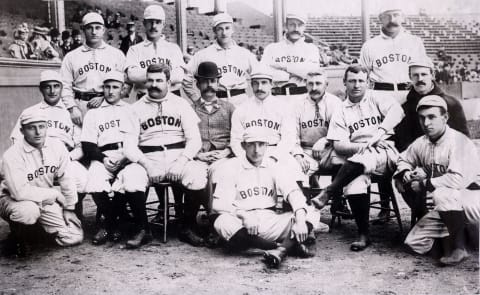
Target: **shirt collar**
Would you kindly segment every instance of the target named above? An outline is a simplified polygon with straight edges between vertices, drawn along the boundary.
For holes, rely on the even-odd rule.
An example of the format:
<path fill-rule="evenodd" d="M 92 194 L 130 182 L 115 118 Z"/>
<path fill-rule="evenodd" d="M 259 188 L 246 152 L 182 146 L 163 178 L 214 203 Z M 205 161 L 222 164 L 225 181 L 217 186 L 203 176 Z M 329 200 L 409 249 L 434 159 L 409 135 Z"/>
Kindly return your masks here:
<path fill-rule="evenodd" d="M 287 37 L 285 33 L 284 39 L 287 44 L 291 45 L 295 45 L 300 44 L 305 42 L 305 36 L 303 36 L 298 40 L 295 42 L 290 41 Z"/>
<path fill-rule="evenodd" d="M 394 37 L 393 38 L 385 34 L 381 28 L 380 31 L 380 36 L 384 39 L 396 39 L 400 37 L 405 33 L 405 29 L 401 29 L 399 33 Z"/>
<path fill-rule="evenodd" d="M 117 102 L 117 104 L 113 105 L 112 105 L 106 101 L 106 100 L 105 98 L 100 106 L 102 108 L 111 106 L 115 107 L 116 106 L 120 107 L 125 105 L 127 103 L 122 100 L 122 99 Z"/>
<path fill-rule="evenodd" d="M 154 100 L 147 94 L 142 98 L 144 99 L 146 103 L 157 104 L 163 103 L 167 101 L 170 95 L 170 93 L 168 93 L 165 97 L 160 100 Z"/>
<path fill-rule="evenodd" d="M 66 109 L 64 104 L 63 104 L 62 100 L 59 100 L 56 105 L 52 106 L 48 104 L 47 104 L 44 100 L 40 102 L 39 108 L 42 109 L 55 108 Z"/>
<path fill-rule="evenodd" d="M 444 133 L 442 134 L 440 138 L 439 138 L 434 142 L 432 142 L 427 136 L 428 141 L 432 144 L 434 145 L 438 145 L 448 140 L 449 136 L 450 136 L 451 130 L 448 125 L 447 125 Z"/>
<path fill-rule="evenodd" d="M 31 145 L 23 138 L 23 148 L 26 153 L 30 153 L 34 151 L 39 149 Z M 48 138 L 46 138 L 43 147 L 40 149 L 42 149 L 46 148 L 49 144 L 49 142 Z"/>
<path fill-rule="evenodd" d="M 144 46 L 146 47 L 151 46 L 155 43 L 160 43 L 165 42 L 165 35 L 162 34 L 160 38 L 155 42 L 151 41 L 147 39 L 144 42 Z"/>
<path fill-rule="evenodd" d="M 102 40 L 100 46 L 96 48 L 93 48 L 89 47 L 85 42 L 82 47 L 82 51 L 85 52 L 91 51 L 99 49 L 105 49 L 107 45 L 107 43 L 104 43 L 106 42 Z"/>
<path fill-rule="evenodd" d="M 350 100 L 348 96 L 347 97 L 344 102 L 345 102 L 345 103 L 347 107 L 351 107 L 359 104 L 366 100 L 367 96 L 369 96 L 371 92 L 369 91 L 371 90 L 366 90 L 366 91 L 363 97 L 359 102 L 355 103 Z"/>
<path fill-rule="evenodd" d="M 253 101 L 258 104 L 263 104 L 268 103 L 274 98 L 272 97 L 274 96 L 270 95 L 263 100 L 258 99 L 254 94 L 253 99 Z"/>
<path fill-rule="evenodd" d="M 220 45 L 216 39 L 215 42 L 212 44 L 218 51 L 230 49 L 234 47 L 235 46 L 237 46 L 237 44 L 233 39 L 230 45 L 226 48 L 224 48 L 221 46 Z"/>
<path fill-rule="evenodd" d="M 264 157 L 261 164 L 257 167 L 250 163 L 245 155 L 244 157 L 243 155 L 242 166 L 243 168 L 247 170 L 258 168 L 266 168 L 268 167 L 268 163 L 266 160 L 267 157 L 265 155 Z"/>

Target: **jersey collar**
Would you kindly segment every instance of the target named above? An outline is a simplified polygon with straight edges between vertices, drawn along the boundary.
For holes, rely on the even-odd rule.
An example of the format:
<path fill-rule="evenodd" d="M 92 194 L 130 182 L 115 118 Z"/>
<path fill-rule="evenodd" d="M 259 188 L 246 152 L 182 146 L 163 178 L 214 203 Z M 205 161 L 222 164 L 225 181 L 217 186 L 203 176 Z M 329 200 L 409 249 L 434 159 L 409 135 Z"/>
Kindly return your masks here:
<path fill-rule="evenodd" d="M 37 148 L 31 145 L 23 138 L 23 148 L 26 153 L 30 153 L 36 150 L 38 150 Z M 48 136 L 45 140 L 43 147 L 41 148 L 42 150 L 49 146 L 49 139 Z"/>
<path fill-rule="evenodd" d="M 41 101 L 39 105 L 39 108 L 42 109 L 55 108 L 66 109 L 64 104 L 63 104 L 62 100 L 59 100 L 56 105 L 52 106 L 48 104 L 44 101 Z"/>
<path fill-rule="evenodd" d="M 211 45 L 218 51 L 231 49 L 236 46 L 237 46 L 237 44 L 233 39 L 232 42 L 229 47 L 225 48 L 224 48 L 221 46 L 219 44 L 217 40 L 215 40 L 215 42 Z"/>
<path fill-rule="evenodd" d="M 100 46 L 96 48 L 92 48 L 87 45 L 88 44 L 83 44 L 82 49 L 83 53 L 84 52 L 92 51 L 100 49 L 105 49 L 107 47 L 107 43 L 104 43 L 106 42 L 102 40 Z"/>
<path fill-rule="evenodd" d="M 347 107 L 351 107 L 359 104 L 364 102 L 365 101 L 367 97 L 371 95 L 371 91 L 367 89 L 363 97 L 359 102 L 355 103 L 350 100 L 348 96 L 347 97 L 344 102 L 345 103 Z"/>
<path fill-rule="evenodd" d="M 158 43 L 165 42 L 166 42 L 165 37 L 165 36 L 166 35 L 162 34 L 158 41 L 154 42 L 151 41 L 147 39 L 144 42 L 144 46 L 146 47 L 151 46 L 155 43 L 160 44 Z"/>
<path fill-rule="evenodd" d="M 298 41 L 294 42 L 290 41 L 286 36 L 285 34 L 284 39 L 284 40 L 287 44 L 292 45 L 296 45 L 301 43 L 305 43 L 305 36 L 302 36 Z"/>
<path fill-rule="evenodd" d="M 102 108 L 111 106 L 113 107 L 117 107 L 115 106 L 121 107 L 125 105 L 127 103 L 122 100 L 122 99 L 117 102 L 117 104 L 113 105 L 112 105 L 106 101 L 106 100 L 105 98 L 100 106 Z"/>
<path fill-rule="evenodd" d="M 401 29 L 399 33 L 398 33 L 396 37 L 393 38 L 385 34 L 382 30 L 381 28 L 380 31 L 380 36 L 384 39 L 396 39 L 404 35 L 405 33 L 405 29 Z"/>
<path fill-rule="evenodd" d="M 247 158 L 248 157 L 244 156 L 242 162 L 242 167 L 247 170 L 259 168 L 266 168 L 268 167 L 266 159 L 268 157 L 264 156 L 264 157 L 261 164 L 257 167 L 250 163 Z"/>

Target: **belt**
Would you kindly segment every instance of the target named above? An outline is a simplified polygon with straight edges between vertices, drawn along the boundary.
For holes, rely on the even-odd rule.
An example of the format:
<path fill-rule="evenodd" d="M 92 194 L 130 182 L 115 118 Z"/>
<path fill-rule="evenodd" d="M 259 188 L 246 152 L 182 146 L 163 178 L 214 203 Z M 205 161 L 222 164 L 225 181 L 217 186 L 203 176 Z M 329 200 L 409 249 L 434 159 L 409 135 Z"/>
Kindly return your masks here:
<path fill-rule="evenodd" d="M 379 90 L 394 91 L 396 85 L 396 89 L 400 91 L 407 90 L 409 90 L 410 83 L 400 83 L 396 84 L 388 83 L 374 82 L 374 86 L 373 89 L 375 90 Z"/>
<path fill-rule="evenodd" d="M 93 98 L 96 97 L 103 96 L 103 93 L 101 92 L 75 92 L 75 99 L 78 99 L 84 101 L 89 101 Z"/>
<path fill-rule="evenodd" d="M 100 151 L 104 152 L 110 150 L 114 150 L 121 149 L 123 147 L 123 143 L 121 142 L 116 142 L 118 143 L 113 143 L 104 145 L 100 147 L 99 146 Z"/>
<path fill-rule="evenodd" d="M 147 93 L 143 92 L 139 92 L 141 91 L 137 92 L 136 96 L 137 100 L 141 99 L 141 97 L 142 97 Z M 181 96 L 181 94 L 180 90 L 175 90 L 170 92 L 178 96 Z"/>
<path fill-rule="evenodd" d="M 218 98 L 226 98 L 235 96 L 246 93 L 245 89 L 229 89 L 231 90 L 223 91 L 217 91 L 217 93 L 216 93 Z"/>
<path fill-rule="evenodd" d="M 185 148 L 185 142 L 179 142 L 177 143 L 170 144 L 155 146 L 139 146 L 139 149 L 144 153 L 148 153 L 160 151 L 163 151 L 171 149 L 178 149 Z"/>
<path fill-rule="evenodd" d="M 307 93 L 307 88 L 303 86 L 302 87 L 298 87 L 292 86 L 294 87 L 276 87 L 272 88 L 272 95 L 294 95 Z"/>
<path fill-rule="evenodd" d="M 309 143 L 305 142 L 301 142 L 300 145 L 302 148 L 311 148 L 314 146 Z"/>

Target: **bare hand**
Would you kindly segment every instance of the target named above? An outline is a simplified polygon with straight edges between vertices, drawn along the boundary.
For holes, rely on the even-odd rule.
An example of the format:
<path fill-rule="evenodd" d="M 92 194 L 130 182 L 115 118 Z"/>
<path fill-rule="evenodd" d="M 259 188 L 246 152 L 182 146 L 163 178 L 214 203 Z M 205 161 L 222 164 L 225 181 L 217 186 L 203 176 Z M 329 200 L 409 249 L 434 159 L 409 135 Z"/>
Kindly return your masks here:
<path fill-rule="evenodd" d="M 310 167 L 310 164 L 308 160 L 304 157 L 300 155 L 296 155 L 295 158 L 300 165 L 303 173 L 307 173 Z"/>
<path fill-rule="evenodd" d="M 178 182 L 181 180 L 181 176 L 184 168 L 188 160 L 188 159 L 182 156 L 173 163 L 166 175 L 166 178 L 170 181 L 174 182 Z"/>
<path fill-rule="evenodd" d="M 71 119 L 73 123 L 79 126 L 82 126 L 82 114 L 80 110 L 77 106 L 75 106 L 70 109 L 70 111 Z"/>
<path fill-rule="evenodd" d="M 102 103 L 104 99 L 103 96 L 98 96 L 100 97 L 96 97 L 92 98 L 87 104 L 87 107 L 90 108 L 98 108 Z"/>
<path fill-rule="evenodd" d="M 209 152 L 205 152 L 203 153 L 198 153 L 196 157 L 197 160 L 204 162 L 210 163 L 212 159 L 211 153 Z"/>
<path fill-rule="evenodd" d="M 296 220 L 292 226 L 292 231 L 294 235 L 296 240 L 300 243 L 304 242 L 307 239 L 308 235 L 308 229 L 307 225 L 305 221 Z"/>
<path fill-rule="evenodd" d="M 63 210 L 63 217 L 67 226 L 69 226 L 71 222 L 72 223 L 78 227 L 81 227 L 81 222 L 73 211 L 67 210 Z"/>
<path fill-rule="evenodd" d="M 411 188 L 414 192 L 421 193 L 423 190 L 423 186 L 421 182 L 419 181 L 412 181 L 411 184 Z"/>
<path fill-rule="evenodd" d="M 402 181 L 406 184 L 411 182 L 412 180 L 412 171 L 406 171 L 403 175 Z"/>
<path fill-rule="evenodd" d="M 119 162 L 115 161 L 112 161 L 110 158 L 106 157 L 103 160 L 104 165 L 107 170 L 108 171 L 112 173 L 113 173 L 118 170 L 119 166 Z"/>
<path fill-rule="evenodd" d="M 366 146 L 363 150 L 362 152 L 365 152 L 366 150 L 370 150 L 371 148 L 376 146 L 378 142 L 382 139 L 385 134 L 385 131 L 382 129 L 378 129 L 375 133 L 367 142 Z"/>
<path fill-rule="evenodd" d="M 150 184 L 156 184 L 161 182 L 163 178 L 162 173 L 159 173 L 158 169 L 154 169 L 154 166 L 149 164 L 145 165 L 145 167 L 147 172 Z"/>
<path fill-rule="evenodd" d="M 428 177 L 425 171 L 421 167 L 418 167 L 412 172 L 411 176 L 412 180 L 421 181 L 422 181 Z"/>
<path fill-rule="evenodd" d="M 60 204 L 61 207 L 64 207 L 66 203 L 66 200 L 64 196 L 59 192 L 56 199 L 56 202 Z"/>

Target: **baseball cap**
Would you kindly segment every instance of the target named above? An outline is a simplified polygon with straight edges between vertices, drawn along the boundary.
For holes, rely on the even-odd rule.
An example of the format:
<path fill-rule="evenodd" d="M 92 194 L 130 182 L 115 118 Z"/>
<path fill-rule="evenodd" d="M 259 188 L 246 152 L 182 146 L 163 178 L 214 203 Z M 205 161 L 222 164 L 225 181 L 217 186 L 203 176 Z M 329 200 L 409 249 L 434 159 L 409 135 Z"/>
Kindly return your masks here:
<path fill-rule="evenodd" d="M 161 6 L 157 5 L 149 5 L 151 6 L 147 6 L 144 11 L 144 19 L 150 19 L 165 20 L 165 14 L 164 10 Z"/>
<path fill-rule="evenodd" d="M 437 95 L 430 95 L 423 97 L 418 103 L 416 109 L 416 111 L 418 111 L 420 107 L 426 106 L 435 107 L 440 107 L 447 111 L 448 109 L 446 102 L 443 98 Z"/>
<path fill-rule="evenodd" d="M 273 80 L 273 75 L 271 71 L 267 66 L 263 65 L 259 65 L 253 70 L 251 75 L 251 79 L 258 79 L 263 78 Z"/>
<path fill-rule="evenodd" d="M 62 83 L 62 79 L 60 75 L 57 71 L 49 70 L 45 70 L 41 72 L 40 77 L 40 83 L 50 81 L 57 81 L 61 83 Z"/>
<path fill-rule="evenodd" d="M 304 15 L 297 13 L 290 13 L 286 15 L 286 19 L 296 19 L 301 21 L 305 24 L 307 23 L 307 19 L 308 19 L 306 15 Z"/>
<path fill-rule="evenodd" d="M 424 57 L 417 59 L 412 60 L 409 64 L 409 67 L 424 67 L 433 69 L 434 67 L 432 60 L 427 56 L 424 56 Z"/>
<path fill-rule="evenodd" d="M 90 12 L 90 13 L 85 14 L 83 18 L 82 19 L 82 25 L 85 26 L 92 23 L 98 23 L 104 25 L 104 21 L 102 16 L 99 14 L 94 12 Z"/>
<path fill-rule="evenodd" d="M 266 128 L 256 127 L 252 127 L 246 129 L 243 135 L 243 142 L 268 142 L 269 135 L 267 132 Z"/>
<path fill-rule="evenodd" d="M 49 29 L 44 27 L 36 26 L 35 25 L 33 32 L 34 33 L 42 35 L 48 35 L 49 31 Z"/>
<path fill-rule="evenodd" d="M 124 73 L 119 71 L 109 71 L 105 76 L 103 81 L 104 83 L 107 81 L 112 80 L 117 81 L 123 83 L 124 83 Z"/>
<path fill-rule="evenodd" d="M 24 110 L 20 116 L 20 124 L 23 125 L 29 124 L 35 122 L 42 122 L 42 121 L 46 122 L 47 121 L 47 117 L 45 113 L 46 112 L 37 109 L 33 109 L 29 108 L 29 109 Z"/>
<path fill-rule="evenodd" d="M 212 22 L 212 27 L 216 28 L 215 27 L 219 24 L 224 23 L 233 23 L 233 19 L 229 14 L 225 13 L 221 13 L 214 16 Z"/>
<path fill-rule="evenodd" d="M 203 62 L 199 64 L 195 78 L 203 78 L 207 79 L 216 78 L 220 78 L 221 76 L 222 75 L 218 72 L 218 68 L 217 65 L 213 62 L 209 62 L 208 60 L 207 62 Z"/>

